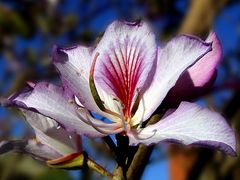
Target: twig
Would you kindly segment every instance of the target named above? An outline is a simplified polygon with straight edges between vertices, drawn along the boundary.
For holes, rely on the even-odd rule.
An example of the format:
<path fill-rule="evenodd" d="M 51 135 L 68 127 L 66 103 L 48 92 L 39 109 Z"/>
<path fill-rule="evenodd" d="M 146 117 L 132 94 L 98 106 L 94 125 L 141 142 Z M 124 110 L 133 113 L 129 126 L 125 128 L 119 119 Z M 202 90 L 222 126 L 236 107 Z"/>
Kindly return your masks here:
<path fill-rule="evenodd" d="M 191 3 L 190 8 L 180 28 L 179 32 L 182 33 L 186 33 L 198 35 L 201 35 L 209 31 L 212 27 L 213 22 L 215 17 L 219 11 L 228 1 L 229 0 L 217 0 L 219 1 L 213 0 L 192 0 Z"/>
<path fill-rule="evenodd" d="M 138 149 L 133 159 L 131 164 L 128 169 L 127 174 L 127 179 L 129 180 L 140 179 L 148 162 L 154 148 L 154 146 L 146 146 L 141 144 Z M 158 115 L 155 115 L 148 121 L 147 126 L 155 123 L 158 122 L 161 116 L 157 114 Z"/>

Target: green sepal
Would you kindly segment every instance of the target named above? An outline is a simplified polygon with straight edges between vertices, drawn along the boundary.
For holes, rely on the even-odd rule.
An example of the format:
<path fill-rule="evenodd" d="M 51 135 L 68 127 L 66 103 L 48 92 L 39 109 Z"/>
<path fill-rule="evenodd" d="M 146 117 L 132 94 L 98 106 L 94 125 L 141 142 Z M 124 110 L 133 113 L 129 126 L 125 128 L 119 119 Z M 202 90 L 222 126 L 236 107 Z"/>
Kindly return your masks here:
<path fill-rule="evenodd" d="M 59 169 L 72 170 L 76 170 L 81 169 L 85 167 L 87 167 L 90 169 L 95 171 L 104 176 L 112 178 L 112 174 L 110 173 L 101 166 L 94 161 L 89 158 L 85 152 L 80 152 L 82 153 L 74 153 L 63 156 L 59 158 L 47 161 L 47 165 L 50 167 Z"/>
<path fill-rule="evenodd" d="M 85 154 L 83 153 L 74 153 L 52 160 L 47 161 L 47 165 L 50 167 L 61 169 L 69 169 L 67 170 L 74 169 L 79 169 L 83 168 L 85 159 Z"/>

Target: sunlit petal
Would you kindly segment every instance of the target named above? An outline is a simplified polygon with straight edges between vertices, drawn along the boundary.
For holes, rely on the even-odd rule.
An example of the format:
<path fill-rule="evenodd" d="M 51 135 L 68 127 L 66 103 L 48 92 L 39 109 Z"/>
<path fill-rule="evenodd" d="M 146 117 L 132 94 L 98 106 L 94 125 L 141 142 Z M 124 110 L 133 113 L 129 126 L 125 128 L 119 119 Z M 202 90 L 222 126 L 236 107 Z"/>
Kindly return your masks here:
<path fill-rule="evenodd" d="M 48 146 L 46 145 L 44 145 L 34 140 L 16 140 L 14 141 L 1 141 L 0 144 L 0 155 L 8 152 L 12 151 L 29 154 L 35 159 L 40 161 L 44 161 L 57 158 L 63 156 Z"/>
<path fill-rule="evenodd" d="M 155 71 L 152 66 L 156 64 L 157 46 L 155 40 L 155 36 L 150 27 L 144 22 L 130 22 L 116 21 L 109 25 L 104 35 L 94 51 L 95 53 L 99 53 L 99 57 L 97 59 L 95 69 L 95 78 L 98 88 L 102 88 L 107 93 L 114 96 L 120 100 L 124 107 L 123 109 L 125 116 L 131 116 L 131 108 L 134 102 L 134 95 L 138 90 L 141 94 L 145 91 L 147 83 L 151 80 L 153 75 Z"/>
<path fill-rule="evenodd" d="M 35 131 L 36 137 L 41 143 L 50 147 L 62 155 L 71 153 L 79 151 L 78 147 L 77 146 L 77 135 L 73 133 L 70 133 L 65 130 L 55 121 L 49 118 L 37 113 L 25 110 L 22 110 L 27 121 Z"/>
<path fill-rule="evenodd" d="M 193 98 L 198 95 L 200 95 L 212 85 L 216 77 L 216 68 L 220 61 L 222 56 L 222 48 L 219 40 L 214 32 L 211 32 L 206 40 L 206 42 L 212 43 L 212 51 L 208 53 L 192 66 L 179 78 L 176 84 L 171 90 L 165 99 L 166 103 L 171 103 L 171 104 L 182 101 L 183 100 L 189 100 Z"/>
<path fill-rule="evenodd" d="M 37 84 L 34 88 L 35 89 L 15 95 L 10 98 L 12 102 L 19 106 L 19 107 L 38 112 L 55 120 L 59 123 L 66 129 L 71 132 L 77 132 L 78 134 L 90 136 L 94 137 L 105 136 L 96 130 L 90 125 L 87 124 L 80 119 L 77 113 L 77 107 L 74 101 L 74 97 L 67 97 L 65 91 L 64 93 L 64 88 L 47 83 L 42 82 Z M 93 119 L 104 126 L 104 125 L 109 128 L 108 124 L 98 120 Z M 86 113 L 82 115 L 85 119 Z"/>
<path fill-rule="evenodd" d="M 149 126 L 143 129 L 141 129 L 139 133 L 130 132 L 128 135 L 130 140 L 130 145 L 135 145 L 139 143 L 142 143 L 147 145 L 155 143 L 164 142 L 174 142 L 181 143 L 187 145 L 198 145 L 216 149 L 220 150 L 228 154 L 232 155 L 236 155 L 236 139 L 233 131 L 222 116 L 217 113 L 205 108 L 202 108 L 195 104 L 186 102 L 182 102 L 178 108 L 172 113 L 170 113 L 162 119 L 157 123 Z"/>
<path fill-rule="evenodd" d="M 135 117 L 133 117 L 133 124 L 139 123 L 139 116 L 144 113 L 143 120 L 147 120 L 150 116 L 156 109 L 161 103 L 171 88 L 173 87 L 180 76 L 188 67 L 192 65 L 198 60 L 211 50 L 211 43 L 207 43 L 195 37 L 182 35 L 176 37 L 171 40 L 163 47 L 159 48 L 158 55 L 157 68 L 153 80 L 151 84 L 143 95 L 140 105 Z"/>

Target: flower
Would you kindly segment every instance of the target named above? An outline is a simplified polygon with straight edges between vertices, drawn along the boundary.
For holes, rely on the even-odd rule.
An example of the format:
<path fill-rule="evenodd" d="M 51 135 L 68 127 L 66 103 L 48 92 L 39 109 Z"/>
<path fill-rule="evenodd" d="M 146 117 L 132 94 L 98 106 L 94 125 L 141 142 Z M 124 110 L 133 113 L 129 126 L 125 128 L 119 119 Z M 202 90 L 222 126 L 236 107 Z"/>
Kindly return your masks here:
<path fill-rule="evenodd" d="M 163 101 L 171 89 L 170 95 L 174 98 L 174 93 L 182 88 L 186 94 L 206 85 L 213 79 L 217 65 L 221 57 L 221 47 L 215 33 L 211 33 L 206 42 L 196 37 L 185 35 L 180 35 L 172 39 L 164 45 L 160 46 L 156 44 L 155 36 L 150 27 L 144 21 L 132 22 L 114 21 L 108 28 L 96 47 L 77 46 L 69 48 L 53 47 L 53 64 L 60 73 L 63 85 L 61 87 L 44 82 L 37 83 L 31 90 L 20 93 L 10 97 L 10 101 L 18 106 L 54 119 L 69 132 L 95 137 L 102 137 L 111 134 L 121 133 L 128 136 L 130 145 L 158 143 L 168 141 L 181 143 L 187 145 L 201 145 L 220 150 L 231 155 L 236 155 L 236 139 L 233 131 L 221 115 L 206 108 L 202 108 L 193 103 L 182 101 L 177 109 L 171 109 L 156 123 L 143 128 L 142 123 L 148 120 Z M 111 120 L 111 124 L 95 118 L 91 113 L 96 113 Z"/>
<path fill-rule="evenodd" d="M 22 111 L 27 121 L 31 126 L 34 130 L 37 138 L 25 140 L 2 141 L 0 144 L 0 154 L 5 153 L 11 150 L 15 150 L 15 151 L 29 154 L 35 159 L 45 162 L 49 160 L 56 159 L 66 155 L 82 151 L 81 146 L 81 142 L 77 134 L 67 132 L 63 128 L 59 126 L 57 122 L 49 118 L 37 113 L 25 110 Z"/>
<path fill-rule="evenodd" d="M 35 139 L 24 140 L 4 141 L 0 142 L 0 154 L 8 152 L 12 150 L 22 153 L 30 154 L 33 158 L 37 160 L 45 163 L 49 166 L 54 168 L 67 169 L 78 169 L 82 168 L 87 165 L 91 169 L 99 173 L 104 176 L 112 177 L 112 174 L 107 171 L 101 166 L 95 162 L 87 156 L 86 152 L 83 151 L 82 146 L 81 138 L 78 134 L 68 132 L 61 127 L 56 121 L 50 118 L 37 113 L 21 109 L 27 121 L 35 131 L 36 137 Z"/>

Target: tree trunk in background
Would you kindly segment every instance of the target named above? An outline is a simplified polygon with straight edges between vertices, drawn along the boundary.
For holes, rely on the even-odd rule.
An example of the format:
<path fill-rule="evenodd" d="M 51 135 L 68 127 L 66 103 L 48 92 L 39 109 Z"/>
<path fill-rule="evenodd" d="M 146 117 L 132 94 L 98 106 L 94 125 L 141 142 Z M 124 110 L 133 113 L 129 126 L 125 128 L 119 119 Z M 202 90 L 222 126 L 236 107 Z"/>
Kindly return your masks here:
<path fill-rule="evenodd" d="M 192 0 L 189 9 L 179 30 L 180 33 L 185 33 L 197 35 L 203 35 L 204 33 L 208 33 L 211 29 L 215 18 L 219 11 L 227 4 L 228 0 Z"/>
<path fill-rule="evenodd" d="M 208 150 L 203 150 L 179 147 L 174 145 L 170 147 L 169 164 L 169 176 L 171 180 L 184 180 L 193 178 L 198 179 L 201 171 L 203 167 L 206 163 L 212 154 L 212 151 Z M 196 35 L 202 37 L 205 35 L 207 35 L 212 28 L 212 25 L 216 16 L 220 10 L 224 7 L 229 0 L 192 0 L 187 14 L 186 15 L 179 30 L 179 33 L 183 33 Z M 205 156 L 202 156 L 204 152 Z"/>

